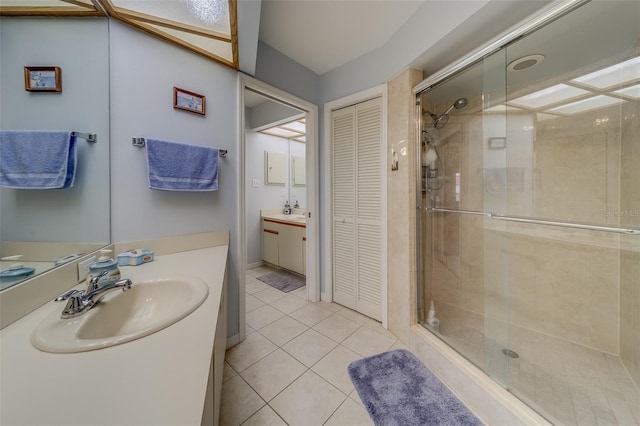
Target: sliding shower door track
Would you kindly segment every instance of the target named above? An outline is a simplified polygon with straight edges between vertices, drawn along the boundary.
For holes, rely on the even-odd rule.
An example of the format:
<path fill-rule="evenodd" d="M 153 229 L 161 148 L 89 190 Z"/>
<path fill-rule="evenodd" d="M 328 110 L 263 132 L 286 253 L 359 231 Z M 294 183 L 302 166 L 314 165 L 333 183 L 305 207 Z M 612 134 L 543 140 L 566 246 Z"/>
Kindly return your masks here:
<path fill-rule="evenodd" d="M 640 229 L 596 225 L 581 223 L 577 223 L 562 221 L 545 220 L 526 217 L 511 216 L 501 215 L 489 212 L 442 208 L 425 208 L 428 213 L 451 213 L 484 216 L 491 219 L 497 220 L 540 225 L 562 227 L 598 231 L 632 235 L 640 235 Z"/>

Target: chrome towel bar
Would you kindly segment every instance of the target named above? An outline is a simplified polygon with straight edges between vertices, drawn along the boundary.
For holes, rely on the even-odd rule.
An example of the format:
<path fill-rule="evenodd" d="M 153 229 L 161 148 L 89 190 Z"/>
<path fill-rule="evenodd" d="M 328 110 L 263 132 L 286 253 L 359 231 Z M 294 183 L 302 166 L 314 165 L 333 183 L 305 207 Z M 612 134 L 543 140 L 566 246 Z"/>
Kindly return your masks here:
<path fill-rule="evenodd" d="M 531 224 L 572 228 L 617 233 L 632 235 L 640 235 L 640 229 L 605 226 L 559 221 L 555 221 L 513 216 L 500 215 L 489 212 L 441 208 L 426 208 L 426 212 L 438 212 L 464 214 L 485 216 L 492 219 L 497 220 Z"/>
<path fill-rule="evenodd" d="M 138 147 L 144 147 L 146 144 L 146 138 L 140 137 L 132 137 L 132 145 Z M 224 149 L 220 149 L 218 150 L 220 158 L 221 157 L 226 157 L 228 150 Z"/>
<path fill-rule="evenodd" d="M 91 142 L 93 143 L 97 142 L 97 134 L 95 133 L 86 133 L 82 132 L 72 131 L 70 136 L 73 136 L 85 139 L 87 142 Z"/>

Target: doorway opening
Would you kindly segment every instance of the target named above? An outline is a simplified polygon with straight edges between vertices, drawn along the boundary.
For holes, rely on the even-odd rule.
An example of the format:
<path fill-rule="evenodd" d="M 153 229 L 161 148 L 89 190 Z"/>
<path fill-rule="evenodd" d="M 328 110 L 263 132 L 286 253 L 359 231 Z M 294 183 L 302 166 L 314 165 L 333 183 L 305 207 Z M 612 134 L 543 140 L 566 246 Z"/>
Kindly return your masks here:
<path fill-rule="evenodd" d="M 317 171 L 317 106 L 245 75 L 240 77 L 240 127 L 242 160 L 240 170 L 241 193 L 240 200 L 240 235 L 242 243 L 240 249 L 240 331 L 238 341 L 243 341 L 247 333 L 247 313 L 265 303 L 294 294 L 310 301 L 318 301 L 320 297 L 318 274 L 318 216 L 316 208 L 318 204 Z"/>

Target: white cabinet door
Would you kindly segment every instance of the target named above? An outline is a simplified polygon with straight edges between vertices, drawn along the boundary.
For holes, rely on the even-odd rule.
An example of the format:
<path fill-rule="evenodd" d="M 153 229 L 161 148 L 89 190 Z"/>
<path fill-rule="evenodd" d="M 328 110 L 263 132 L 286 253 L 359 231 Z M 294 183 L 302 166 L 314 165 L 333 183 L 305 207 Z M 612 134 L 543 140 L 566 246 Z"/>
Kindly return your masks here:
<path fill-rule="evenodd" d="M 262 257 L 264 261 L 275 265 L 279 265 L 279 224 L 274 223 L 263 220 L 262 247 Z"/>
<path fill-rule="evenodd" d="M 302 236 L 305 229 L 294 225 L 281 225 L 280 230 L 278 243 L 279 257 L 279 266 L 286 269 L 302 274 L 303 274 L 303 265 L 304 261 L 302 248 L 303 248 Z"/>
<path fill-rule="evenodd" d="M 304 237 L 306 229 L 303 225 L 285 223 L 276 221 L 272 219 L 262 219 L 262 258 L 265 262 L 305 275 L 305 262 L 306 258 Z"/>
<path fill-rule="evenodd" d="M 288 167 L 287 162 L 287 154 L 279 152 L 269 151 L 265 151 L 265 183 L 270 184 L 286 184 L 286 179 Z"/>

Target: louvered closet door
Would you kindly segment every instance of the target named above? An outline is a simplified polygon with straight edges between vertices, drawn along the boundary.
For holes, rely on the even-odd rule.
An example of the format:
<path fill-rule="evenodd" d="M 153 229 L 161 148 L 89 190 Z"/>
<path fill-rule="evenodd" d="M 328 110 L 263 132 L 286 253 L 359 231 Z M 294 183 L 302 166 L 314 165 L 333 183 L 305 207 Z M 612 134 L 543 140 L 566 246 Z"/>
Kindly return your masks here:
<path fill-rule="evenodd" d="M 355 123 L 355 107 L 349 107 L 333 112 L 333 156 L 332 160 L 333 168 L 333 281 L 334 301 L 345 306 L 355 309 L 356 303 L 356 275 L 354 266 L 356 261 L 355 246 L 355 147 L 356 128 Z"/>
<path fill-rule="evenodd" d="M 376 319 L 381 320 L 381 287 L 386 281 L 383 272 L 382 202 L 383 184 L 382 173 L 381 118 L 381 99 L 377 98 L 363 103 L 334 112 L 333 120 L 334 212 L 334 301 Z"/>

